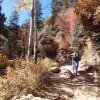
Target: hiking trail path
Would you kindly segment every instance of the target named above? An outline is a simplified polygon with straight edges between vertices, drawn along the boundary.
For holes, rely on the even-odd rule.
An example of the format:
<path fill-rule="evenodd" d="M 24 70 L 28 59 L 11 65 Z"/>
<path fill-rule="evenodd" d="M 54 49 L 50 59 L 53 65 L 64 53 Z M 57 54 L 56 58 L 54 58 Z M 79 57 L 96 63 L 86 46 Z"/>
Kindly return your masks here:
<path fill-rule="evenodd" d="M 47 98 L 49 98 L 51 100 L 88 100 L 86 99 L 91 100 L 100 100 L 100 85 L 96 83 L 94 83 L 86 76 L 86 72 L 80 68 L 79 68 L 78 72 L 78 76 L 73 76 L 75 77 L 71 79 L 67 79 L 68 74 L 69 76 L 68 72 L 69 74 L 71 70 L 72 73 L 72 70 L 71 65 L 64 65 L 66 66 L 62 66 L 60 67 L 61 71 L 60 73 L 56 74 L 52 74 L 51 79 L 50 77 L 50 82 L 51 82 L 48 86 L 47 88 L 49 89 L 45 92 Z"/>

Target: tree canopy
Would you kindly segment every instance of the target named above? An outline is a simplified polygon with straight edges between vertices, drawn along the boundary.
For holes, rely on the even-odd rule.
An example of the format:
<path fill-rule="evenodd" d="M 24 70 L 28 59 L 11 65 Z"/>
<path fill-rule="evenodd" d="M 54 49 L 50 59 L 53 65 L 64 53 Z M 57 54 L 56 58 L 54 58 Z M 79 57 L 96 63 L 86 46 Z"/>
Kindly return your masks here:
<path fill-rule="evenodd" d="M 0 3 L 0 34 L 6 34 L 4 33 L 5 29 L 5 25 L 6 19 L 5 14 L 2 13 L 2 9 L 1 2 Z"/>

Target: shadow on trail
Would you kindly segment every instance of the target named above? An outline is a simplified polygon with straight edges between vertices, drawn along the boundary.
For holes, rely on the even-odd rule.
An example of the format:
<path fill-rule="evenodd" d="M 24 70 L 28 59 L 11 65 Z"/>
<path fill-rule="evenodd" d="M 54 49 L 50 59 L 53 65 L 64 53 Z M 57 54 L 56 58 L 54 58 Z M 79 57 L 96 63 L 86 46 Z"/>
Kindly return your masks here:
<path fill-rule="evenodd" d="M 85 71 L 78 71 L 79 75 L 83 76 L 82 75 L 84 76 L 85 75 L 88 73 Z"/>
<path fill-rule="evenodd" d="M 60 75 L 55 74 L 57 75 L 53 75 L 50 79 L 51 83 L 51 85 L 49 89 L 51 88 L 51 91 L 48 92 L 53 92 L 51 93 L 56 94 L 56 92 L 59 96 L 63 94 L 64 95 L 68 97 L 69 98 L 73 98 L 74 96 L 74 91 L 77 89 L 83 88 L 83 87 L 88 91 L 92 91 L 92 93 L 96 93 L 98 97 L 99 95 L 100 97 L 100 95 L 99 91 L 94 91 L 96 90 L 92 88 L 100 88 L 100 85 L 86 80 L 84 79 L 80 79 L 83 78 L 84 74 L 86 74 L 86 72 L 84 71 L 79 71 L 79 74 L 81 75 L 77 76 L 76 76 L 72 79 L 66 79 L 65 77 L 63 78 L 58 76 Z M 59 100 L 67 100 L 65 99 L 56 99 Z"/>
<path fill-rule="evenodd" d="M 91 86 L 96 86 L 97 87 L 98 86 L 99 88 L 99 84 L 88 81 L 87 81 L 83 79 L 82 80 L 80 76 L 75 76 L 75 78 L 73 79 L 68 79 L 64 78 L 60 77 L 62 78 L 58 77 L 51 77 L 52 85 L 53 87 L 53 85 L 57 86 L 66 85 L 64 86 L 72 88 L 86 85 Z"/>
<path fill-rule="evenodd" d="M 88 99 L 88 93 L 91 96 L 92 95 L 96 97 L 100 97 L 100 84 L 96 83 L 92 83 L 94 82 L 92 80 L 88 78 L 88 72 L 84 70 L 82 70 L 78 71 L 78 76 L 75 76 L 71 79 L 66 78 L 66 72 L 70 72 L 66 70 L 71 70 L 70 69 L 70 66 L 69 69 L 66 68 L 66 66 L 62 69 L 65 70 L 61 72 L 63 73 L 56 74 L 52 73 L 51 76 L 49 73 L 50 77 L 50 78 L 46 87 L 47 89 L 46 93 L 47 97 L 51 100 L 74 100 L 73 98 L 77 96 L 78 98 L 77 92 L 81 97 L 81 93 L 83 93 L 82 96 L 85 97 L 87 96 Z M 58 99 L 53 99 L 53 98 L 57 98 Z M 61 75 L 63 74 L 63 76 L 59 76 Z M 54 97 L 52 98 L 49 97 Z M 84 100 L 83 98 L 82 100 Z M 98 98 L 97 100 L 99 100 Z"/>

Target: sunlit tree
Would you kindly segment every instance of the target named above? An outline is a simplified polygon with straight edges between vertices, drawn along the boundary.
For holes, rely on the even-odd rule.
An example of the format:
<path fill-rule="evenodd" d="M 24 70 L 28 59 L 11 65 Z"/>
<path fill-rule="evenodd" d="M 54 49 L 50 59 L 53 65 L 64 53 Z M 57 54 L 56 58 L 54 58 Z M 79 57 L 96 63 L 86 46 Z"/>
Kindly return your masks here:
<path fill-rule="evenodd" d="M 34 27 L 34 61 L 36 64 L 37 60 L 37 0 L 16 0 L 16 4 L 18 5 L 16 5 L 18 9 L 22 8 L 22 9 L 26 10 L 30 9 L 31 10 L 30 19 L 30 28 L 29 37 L 28 50 L 28 57 L 30 57 L 31 50 L 30 52 L 31 44 L 32 39 L 31 41 L 32 38 L 33 30 Z"/>

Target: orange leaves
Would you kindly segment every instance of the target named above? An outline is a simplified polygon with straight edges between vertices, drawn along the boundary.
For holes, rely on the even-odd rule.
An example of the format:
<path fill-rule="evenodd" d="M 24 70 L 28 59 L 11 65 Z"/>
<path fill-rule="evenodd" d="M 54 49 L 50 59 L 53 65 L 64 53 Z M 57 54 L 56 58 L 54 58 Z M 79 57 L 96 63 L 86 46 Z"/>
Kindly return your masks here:
<path fill-rule="evenodd" d="M 100 23 L 100 6 L 99 8 L 100 4 L 100 0 L 78 0 L 76 8 L 76 12 L 79 16 L 81 20 L 81 21 L 84 26 L 86 30 L 98 30 L 99 25 L 100 27 L 99 21 Z"/>
<path fill-rule="evenodd" d="M 44 24 L 50 25 L 52 20 L 52 17 L 50 16 L 46 18 L 45 17 Z"/>
<path fill-rule="evenodd" d="M 100 7 L 100 0 L 78 0 L 76 10 L 77 14 L 80 14 L 83 9 L 84 11 L 84 9 L 88 11 L 93 14 L 97 8 L 99 5 Z"/>
<path fill-rule="evenodd" d="M 8 64 L 8 60 L 6 56 L 0 54 L 0 69 L 5 69 L 6 68 Z"/>

